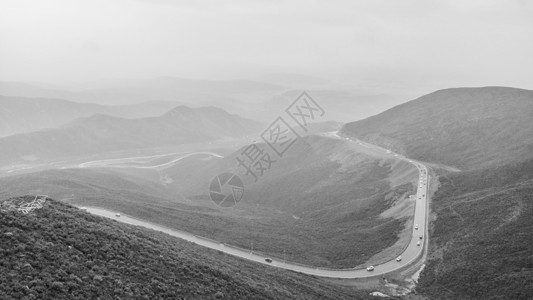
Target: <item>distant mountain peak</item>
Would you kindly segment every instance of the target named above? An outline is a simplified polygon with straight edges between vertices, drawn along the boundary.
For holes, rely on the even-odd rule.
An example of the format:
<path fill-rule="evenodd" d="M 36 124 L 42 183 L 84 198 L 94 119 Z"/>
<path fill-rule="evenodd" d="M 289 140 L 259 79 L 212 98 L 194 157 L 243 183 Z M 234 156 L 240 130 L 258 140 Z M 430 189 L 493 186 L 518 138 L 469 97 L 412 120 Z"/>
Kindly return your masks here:
<path fill-rule="evenodd" d="M 187 106 L 183 105 L 178 105 L 180 106 L 177 106 L 166 113 L 162 115 L 173 115 L 178 113 L 189 112 L 193 110 L 193 109 Z"/>

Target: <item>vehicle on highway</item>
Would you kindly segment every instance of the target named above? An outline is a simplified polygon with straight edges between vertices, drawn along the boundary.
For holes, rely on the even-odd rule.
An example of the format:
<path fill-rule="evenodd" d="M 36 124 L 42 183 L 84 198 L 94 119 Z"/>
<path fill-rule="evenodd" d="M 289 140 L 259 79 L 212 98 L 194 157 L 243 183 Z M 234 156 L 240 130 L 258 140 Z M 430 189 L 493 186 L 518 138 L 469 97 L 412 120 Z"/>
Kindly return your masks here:
<path fill-rule="evenodd" d="M 420 234 L 419 239 L 423 239 L 423 235 L 421 235 Z"/>
<path fill-rule="evenodd" d="M 421 244 L 421 242 L 419 240 L 417 243 L 417 246 L 420 246 Z"/>
<path fill-rule="evenodd" d="M 374 267 L 372 266 L 370 266 L 365 269 L 368 271 L 374 271 Z"/>
<path fill-rule="evenodd" d="M 268 258 L 266 258 L 265 261 L 269 263 L 272 263 L 272 259 Z"/>
<path fill-rule="evenodd" d="M 121 216 L 120 213 L 116 213 L 115 215 L 116 217 L 120 217 Z"/>
<path fill-rule="evenodd" d="M 400 262 L 402 259 L 401 255 L 400 257 L 399 255 L 396 259 L 397 262 Z"/>
<path fill-rule="evenodd" d="M 415 224 L 415 230 L 418 230 L 418 224 Z"/>

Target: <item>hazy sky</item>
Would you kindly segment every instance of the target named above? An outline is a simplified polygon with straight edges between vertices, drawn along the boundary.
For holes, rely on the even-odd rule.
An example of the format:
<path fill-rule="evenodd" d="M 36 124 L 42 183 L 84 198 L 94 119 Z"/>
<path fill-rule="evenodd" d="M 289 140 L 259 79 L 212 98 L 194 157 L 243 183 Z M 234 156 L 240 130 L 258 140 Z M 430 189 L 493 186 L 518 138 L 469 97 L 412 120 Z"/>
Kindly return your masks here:
<path fill-rule="evenodd" d="M 226 79 L 272 72 L 300 73 L 335 79 L 357 85 L 430 89 L 454 86 L 503 85 L 533 89 L 533 1 L 504 0 L 444 1 L 415 0 L 363 1 L 258 1 L 244 0 L 232 1 L 112 0 L 62 1 L 40 0 L 1 0 L 0 5 L 0 80 L 53 82 L 94 80 L 104 78 L 174 76 L 194 78 Z"/>

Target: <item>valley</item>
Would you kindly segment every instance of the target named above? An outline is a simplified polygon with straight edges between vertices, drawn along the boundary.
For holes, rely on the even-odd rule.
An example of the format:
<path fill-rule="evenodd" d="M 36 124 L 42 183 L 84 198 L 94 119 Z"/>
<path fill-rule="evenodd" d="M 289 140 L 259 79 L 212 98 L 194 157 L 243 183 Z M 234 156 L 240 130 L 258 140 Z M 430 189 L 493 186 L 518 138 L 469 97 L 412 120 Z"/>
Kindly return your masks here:
<path fill-rule="evenodd" d="M 238 257 L 275 267 L 315 276 L 323 277 L 342 278 L 361 278 L 377 276 L 397 270 L 413 264 L 427 248 L 428 235 L 427 234 L 428 202 L 427 198 L 429 194 L 427 189 L 428 175 L 428 169 L 422 164 L 406 159 L 417 167 L 420 173 L 418 187 L 416 195 L 413 195 L 417 204 L 415 205 L 414 222 L 417 225 L 413 227 L 410 241 L 404 251 L 394 257 L 402 257 L 401 262 L 395 258 L 375 266 L 375 270 L 371 272 L 367 272 L 366 268 L 334 269 L 319 268 L 307 265 L 295 264 L 286 260 L 286 256 L 282 259 L 273 260 L 267 253 L 261 254 L 254 253 L 253 249 L 247 249 L 239 248 L 190 233 L 177 231 L 120 214 L 104 209 L 87 207 L 86 210 L 93 214 L 114 219 L 128 224 L 137 225 L 163 232 L 187 241 L 212 249 L 217 250 Z M 386 153 L 397 158 L 398 155 L 387 150 L 364 142 L 364 147 Z M 425 237 L 423 246 L 420 245 L 420 241 L 419 236 Z M 336 133 L 329 134 L 335 137 L 340 138 Z M 363 145 L 362 141 L 353 141 L 355 143 Z"/>
<path fill-rule="evenodd" d="M 176 228 L 225 243 L 248 249 L 253 247 L 256 252 L 305 264 L 316 264 L 321 267 L 352 267 L 363 264 L 381 250 L 373 245 L 385 248 L 392 246 L 397 239 L 394 233 L 413 226 L 410 212 L 400 218 L 388 217 L 375 221 L 371 220 L 393 202 L 414 206 L 407 197 L 412 182 L 416 185 L 416 168 L 408 168 L 409 164 L 394 163 L 395 157 L 379 150 L 373 150 L 355 143 L 349 143 L 337 137 L 317 137 L 310 136 L 301 141 L 318 140 L 325 145 L 333 139 L 336 146 L 315 157 L 330 160 L 344 159 L 345 170 L 337 175 L 338 179 L 330 183 L 323 183 L 327 189 L 340 195 L 346 195 L 350 188 L 360 200 L 348 198 L 340 203 L 341 198 L 323 208 L 312 202 L 294 199 L 292 203 L 255 196 L 261 194 L 262 185 L 254 186 L 251 182 L 244 202 L 233 210 L 221 210 L 208 198 L 196 196 L 206 193 L 208 181 L 218 172 L 219 165 L 232 160 L 208 153 L 166 154 L 86 161 L 80 164 L 66 164 L 59 169 L 7 177 L 1 182 L 8 187 L 0 193 L 4 197 L 15 195 L 24 191 L 33 193 L 46 191 L 51 197 L 82 206 L 96 206 L 118 211 L 135 217 L 172 228 Z M 342 174 L 355 167 L 366 169 L 369 176 L 381 176 L 368 182 L 363 178 L 354 191 Z M 333 233 L 336 237 L 331 241 L 336 247 L 324 245 L 310 252 L 306 249 L 324 237 Z M 362 210 L 358 215 L 349 212 L 361 208 L 378 199 L 383 199 L 383 208 Z M 388 186 L 389 168 L 393 171 L 395 191 L 391 195 Z M 365 161 L 371 157 L 378 157 L 386 162 L 382 167 Z M 309 185 L 322 178 L 304 178 L 316 168 L 310 167 L 299 180 L 310 180 Z M 345 159 L 360 156 L 356 165 Z M 187 180 L 194 180 L 198 187 L 193 190 Z M 349 237 L 354 240 L 349 244 L 340 241 Z M 340 208 L 344 213 L 331 218 Z M 294 158 L 288 158 L 288 162 L 295 160 L 298 152 L 294 152 Z M 272 236 L 285 237 L 274 242 Z M 376 188 L 383 190 L 378 195 L 374 195 Z M 316 196 L 318 201 L 322 192 L 318 189 Z M 357 154 L 356 148 L 363 149 L 363 154 Z M 279 196 L 289 193 L 299 194 L 295 192 L 284 191 Z M 273 172 L 286 172 L 274 167 Z M 264 184 L 267 188 L 271 183 L 266 179 Z M 383 235 L 387 236 L 387 242 L 383 244 Z M 382 175 L 386 181 L 380 183 Z M 380 173 L 372 174 L 383 168 Z M 350 229 L 354 225 L 357 229 Z"/>

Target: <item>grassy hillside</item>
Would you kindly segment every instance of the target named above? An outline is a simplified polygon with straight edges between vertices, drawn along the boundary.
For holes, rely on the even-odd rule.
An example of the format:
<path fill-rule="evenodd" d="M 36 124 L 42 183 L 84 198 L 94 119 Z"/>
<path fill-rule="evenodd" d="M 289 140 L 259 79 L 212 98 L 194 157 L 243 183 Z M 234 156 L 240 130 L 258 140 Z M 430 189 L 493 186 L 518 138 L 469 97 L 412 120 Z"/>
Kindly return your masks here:
<path fill-rule="evenodd" d="M 0 212 L 0 298 L 5 300 L 24 299 L 221 299 L 367 299 L 368 292 L 357 291 L 345 287 L 331 286 L 311 277 L 283 271 L 244 261 L 173 238 L 167 235 L 93 216 L 63 203 L 49 200 L 43 208 L 27 215 L 11 211 Z"/>
<path fill-rule="evenodd" d="M 391 148 L 410 157 L 424 161 L 440 163 L 463 169 L 471 169 L 514 162 L 533 157 L 533 91 L 501 87 L 485 87 L 483 88 L 460 88 L 441 90 L 395 107 L 375 116 L 359 121 L 346 124 L 342 129 L 342 133 Z"/>
<path fill-rule="evenodd" d="M 433 222 L 430 234 L 430 256 L 427 265 L 420 278 L 418 291 L 432 299 L 530 299 L 533 294 L 533 225 L 533 159 L 519 164 L 448 175 L 440 178 L 441 185 L 433 200 L 433 208 L 437 219 Z"/>

